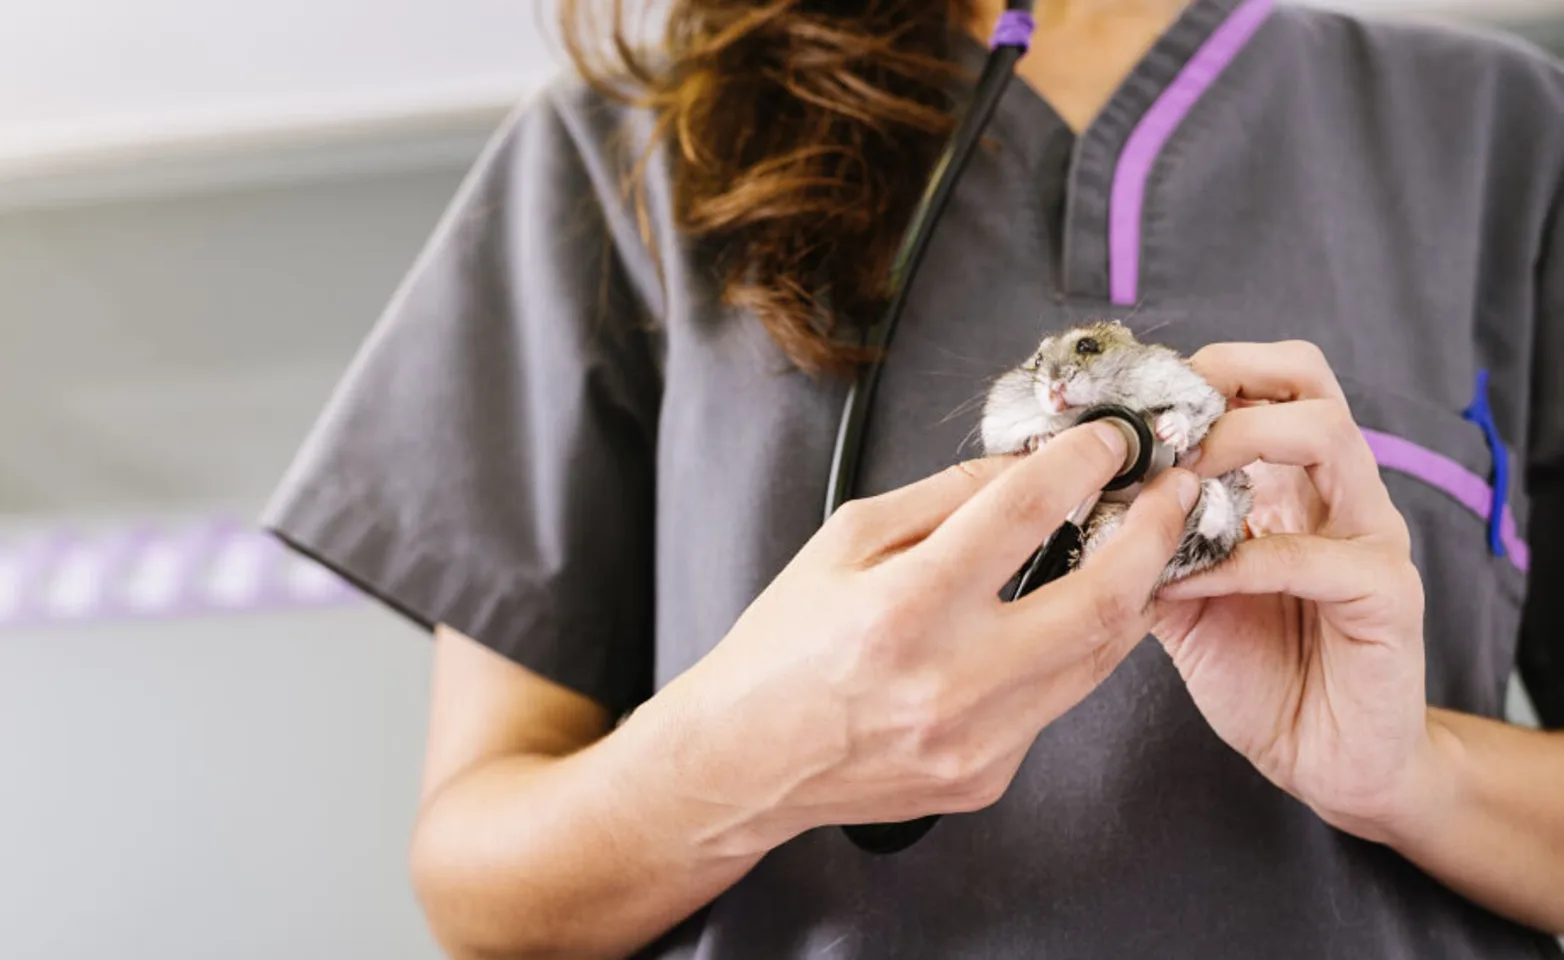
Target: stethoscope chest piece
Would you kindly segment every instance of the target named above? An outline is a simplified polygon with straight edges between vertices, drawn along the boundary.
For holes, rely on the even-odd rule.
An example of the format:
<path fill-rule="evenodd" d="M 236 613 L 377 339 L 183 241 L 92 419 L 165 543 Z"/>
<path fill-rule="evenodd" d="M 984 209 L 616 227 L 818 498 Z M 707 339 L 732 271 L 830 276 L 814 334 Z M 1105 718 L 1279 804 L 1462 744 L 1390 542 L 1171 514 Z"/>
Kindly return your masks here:
<path fill-rule="evenodd" d="M 1128 502 L 1133 500 L 1143 486 L 1169 467 L 1174 465 L 1175 456 L 1171 447 L 1157 440 L 1145 413 L 1117 405 L 1099 405 L 1088 409 L 1076 420 L 1076 425 L 1106 420 L 1119 428 L 1125 437 L 1128 450 L 1124 467 L 1102 490 L 1104 500 L 1112 502 Z"/>

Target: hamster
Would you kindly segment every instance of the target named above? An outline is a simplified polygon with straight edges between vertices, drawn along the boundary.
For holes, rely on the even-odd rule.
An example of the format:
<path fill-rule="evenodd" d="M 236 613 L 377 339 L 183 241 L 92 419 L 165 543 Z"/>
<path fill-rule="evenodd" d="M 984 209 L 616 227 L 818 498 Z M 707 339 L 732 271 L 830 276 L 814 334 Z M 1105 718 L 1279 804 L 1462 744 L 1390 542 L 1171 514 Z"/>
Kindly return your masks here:
<path fill-rule="evenodd" d="M 1195 372 L 1179 354 L 1164 346 L 1139 342 L 1126 325 L 1116 321 L 1102 321 L 1075 327 L 1045 338 L 1025 363 L 1000 375 L 985 397 L 980 428 L 984 451 L 988 456 L 1033 451 L 1070 426 L 1088 407 L 1112 403 L 1151 414 L 1154 435 L 1173 449 L 1177 462 L 1204 439 L 1212 424 L 1226 409 L 1226 399 Z M 1204 482 L 1200 499 L 1190 513 L 1183 539 L 1157 586 L 1203 571 L 1225 559 L 1248 536 L 1247 519 L 1254 503 L 1249 476 L 1241 469 Z M 1082 564 L 1118 527 L 1129 504 L 1105 500 L 1095 508 L 1083 527 L 1083 546 L 1071 566 Z"/>

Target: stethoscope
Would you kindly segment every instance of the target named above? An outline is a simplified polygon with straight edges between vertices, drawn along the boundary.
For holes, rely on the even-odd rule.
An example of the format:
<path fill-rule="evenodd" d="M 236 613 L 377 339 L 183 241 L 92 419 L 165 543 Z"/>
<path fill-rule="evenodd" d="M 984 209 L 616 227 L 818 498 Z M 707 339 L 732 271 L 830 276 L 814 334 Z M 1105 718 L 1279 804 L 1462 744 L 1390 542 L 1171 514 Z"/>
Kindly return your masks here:
<path fill-rule="evenodd" d="M 883 358 L 904 308 L 912 284 L 935 227 L 1013 75 L 1015 64 L 1026 51 L 1034 29 L 1031 0 L 1008 0 L 990 39 L 990 51 L 970 102 L 936 162 L 927 187 L 909 222 L 890 273 L 888 306 L 879 321 L 865 331 L 863 341 L 873 359 L 862 367 L 845 400 L 833 454 L 824 514 L 827 519 L 852 496 L 860 464 L 866 420 L 879 381 Z M 1076 422 L 1109 420 L 1125 431 L 1130 453 L 1124 469 L 1103 490 L 1078 506 L 1063 525 L 1041 546 L 1001 595 L 1009 603 L 1068 573 L 1073 553 L 1082 545 L 1082 526 L 1103 495 L 1126 496 L 1171 461 L 1167 448 L 1156 441 L 1144 414 L 1123 407 L 1105 406 L 1089 408 Z M 851 825 L 841 828 L 856 846 L 871 853 L 886 854 L 905 850 L 926 835 L 939 819 L 937 815 L 900 823 Z"/>

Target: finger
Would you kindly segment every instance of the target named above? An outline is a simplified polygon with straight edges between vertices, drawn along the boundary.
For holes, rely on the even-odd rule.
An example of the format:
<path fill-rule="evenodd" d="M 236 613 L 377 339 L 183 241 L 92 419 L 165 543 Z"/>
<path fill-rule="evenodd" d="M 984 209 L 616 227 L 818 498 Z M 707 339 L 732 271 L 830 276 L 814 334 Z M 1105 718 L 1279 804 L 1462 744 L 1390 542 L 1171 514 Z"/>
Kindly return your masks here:
<path fill-rule="evenodd" d="M 1286 402 L 1310 399 L 1344 399 L 1343 391 L 1324 354 L 1314 344 L 1304 341 L 1289 341 L 1277 343 L 1219 343 L 1204 348 L 1190 358 L 1190 366 L 1224 396 L 1250 401 Z"/>
<path fill-rule="evenodd" d="M 1122 431 L 1107 422 L 1096 422 L 1064 431 L 972 497 L 909 553 L 996 592 L 1084 499 L 1104 486 L 1122 469 L 1128 448 Z"/>
<path fill-rule="evenodd" d="M 830 519 L 837 545 L 854 562 L 869 562 L 924 538 L 952 513 L 1019 461 L 1019 457 L 1004 456 L 964 461 L 921 480 L 885 493 L 847 502 Z"/>
<path fill-rule="evenodd" d="M 1371 541 L 1338 539 L 1309 535 L 1273 535 L 1242 543 L 1227 560 L 1209 570 L 1161 588 L 1158 599 L 1184 600 L 1236 595 L 1283 595 L 1329 604 L 1394 604 L 1414 569 Z"/>
<path fill-rule="evenodd" d="M 1344 535 L 1390 532 L 1397 524 L 1397 515 L 1368 442 L 1343 401 L 1328 399 L 1249 407 L 1230 411 L 1217 420 L 1202 443 L 1202 454 L 1191 466 L 1204 478 L 1216 477 L 1258 461 L 1304 468 L 1330 513 L 1333 525 Z"/>
<path fill-rule="evenodd" d="M 1016 642 L 1033 650 L 1046 649 L 1044 665 L 1052 670 L 1091 656 L 1103 678 L 1116 662 L 1114 655 L 1124 643 L 1145 637 L 1154 587 L 1181 542 L 1189 513 L 1200 494 L 1199 480 L 1187 470 L 1168 469 L 1137 496 L 1119 527 L 1081 569 L 1008 606 L 1004 615 L 1014 620 Z"/>

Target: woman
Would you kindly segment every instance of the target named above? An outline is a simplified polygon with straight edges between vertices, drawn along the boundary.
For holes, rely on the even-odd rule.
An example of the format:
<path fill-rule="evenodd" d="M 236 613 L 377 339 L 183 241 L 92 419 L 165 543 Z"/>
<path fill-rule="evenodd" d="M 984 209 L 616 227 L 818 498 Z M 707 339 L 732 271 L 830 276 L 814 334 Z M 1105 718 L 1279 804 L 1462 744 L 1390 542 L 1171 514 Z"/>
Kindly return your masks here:
<path fill-rule="evenodd" d="M 524 106 L 493 142 L 346 380 L 267 515 L 270 528 L 437 633 L 427 769 L 412 869 L 435 933 L 453 956 L 1559 957 L 1547 933 L 1564 927 L 1564 739 L 1499 723 L 1532 559 L 1540 570 L 1557 561 L 1542 520 L 1564 495 L 1564 190 L 1564 72 L 1534 51 L 1501 41 L 1241 0 L 1052 2 L 935 239 L 887 363 L 868 431 L 857 503 L 817 523 L 857 323 L 876 314 L 898 234 L 1003 5 L 993 0 L 859 0 L 834 4 L 676 0 L 665 47 L 647 61 L 602 62 L 613 22 L 581 1 L 563 4 L 581 71 Z M 1091 565 L 1011 606 L 994 598 L 1033 547 L 1120 464 L 1122 439 L 1083 426 L 1029 457 L 952 465 L 976 419 L 966 403 L 1052 329 L 1106 314 L 1183 351 L 1234 403 L 1191 468 L 1206 477 L 1263 459 L 1255 538 L 1227 566 L 1147 599 L 1188 507 L 1193 475 L 1171 470 L 1140 498 L 1125 529 Z M 858 850 L 834 826 L 954 813 L 909 851 L 883 858 Z"/>

